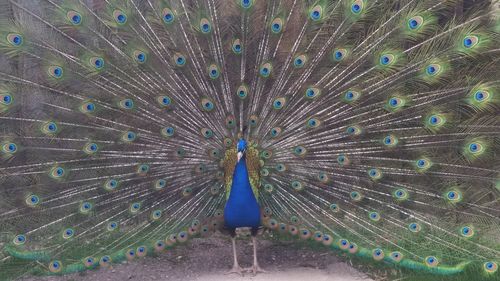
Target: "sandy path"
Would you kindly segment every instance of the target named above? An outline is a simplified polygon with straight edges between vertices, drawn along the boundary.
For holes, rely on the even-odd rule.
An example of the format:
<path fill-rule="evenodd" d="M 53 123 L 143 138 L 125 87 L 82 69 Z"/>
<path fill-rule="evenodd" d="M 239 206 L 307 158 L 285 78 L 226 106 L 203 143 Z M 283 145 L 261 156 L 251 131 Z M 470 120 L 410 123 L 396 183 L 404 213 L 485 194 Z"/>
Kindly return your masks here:
<path fill-rule="evenodd" d="M 266 241 L 259 241 L 259 261 L 262 267 L 269 272 L 253 276 L 249 273 L 242 277 L 235 275 L 227 275 L 223 273 L 231 268 L 232 256 L 230 242 L 223 238 L 211 238 L 207 239 L 194 239 L 184 246 L 177 247 L 156 257 L 148 257 L 130 262 L 115 265 L 111 268 L 91 271 L 60 277 L 29 277 L 21 280 L 74 281 L 93 280 L 104 281 L 139 280 L 143 281 L 158 280 L 228 281 L 250 280 L 259 281 L 276 281 L 280 280 L 293 281 L 302 281 L 306 280 L 317 281 L 338 281 L 371 280 L 364 274 L 351 267 L 337 258 L 332 251 L 327 249 L 315 250 L 295 246 L 288 243 L 281 243 Z M 252 264 L 252 246 L 249 240 L 237 240 L 240 264 L 243 268 Z"/>

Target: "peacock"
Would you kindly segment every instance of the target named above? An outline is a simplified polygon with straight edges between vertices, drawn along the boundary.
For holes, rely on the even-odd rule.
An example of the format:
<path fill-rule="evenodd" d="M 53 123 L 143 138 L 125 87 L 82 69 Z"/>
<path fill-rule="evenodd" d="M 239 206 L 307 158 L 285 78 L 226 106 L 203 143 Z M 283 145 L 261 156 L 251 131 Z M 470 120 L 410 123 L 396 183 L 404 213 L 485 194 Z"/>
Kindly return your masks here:
<path fill-rule="evenodd" d="M 246 230 L 251 234 L 254 258 L 251 273 L 264 272 L 257 261 L 257 236 L 261 233 L 283 240 L 332 249 L 332 254 L 348 257 L 377 268 L 394 268 L 410 276 L 499 280 L 500 240 L 500 11 L 495 0 L 65 0 L 0 0 L 0 280 L 9 280 L 28 275 L 60 275 L 91 270 L 164 252 L 195 237 L 203 238 L 219 232 L 231 236 L 234 262 L 230 273 L 242 273 L 236 254 L 236 232 Z"/>

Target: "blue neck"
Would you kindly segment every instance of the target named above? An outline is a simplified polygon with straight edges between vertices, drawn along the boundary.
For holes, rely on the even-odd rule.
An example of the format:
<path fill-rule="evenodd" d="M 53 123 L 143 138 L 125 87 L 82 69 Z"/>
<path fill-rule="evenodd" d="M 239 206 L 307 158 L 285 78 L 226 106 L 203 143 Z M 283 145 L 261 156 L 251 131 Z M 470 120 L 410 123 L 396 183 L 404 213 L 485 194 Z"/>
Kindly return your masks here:
<path fill-rule="evenodd" d="M 243 227 L 258 227 L 260 224 L 260 208 L 255 197 L 250 184 L 245 158 L 244 155 L 236 165 L 233 175 L 230 194 L 224 212 L 225 225 L 230 228 Z"/>

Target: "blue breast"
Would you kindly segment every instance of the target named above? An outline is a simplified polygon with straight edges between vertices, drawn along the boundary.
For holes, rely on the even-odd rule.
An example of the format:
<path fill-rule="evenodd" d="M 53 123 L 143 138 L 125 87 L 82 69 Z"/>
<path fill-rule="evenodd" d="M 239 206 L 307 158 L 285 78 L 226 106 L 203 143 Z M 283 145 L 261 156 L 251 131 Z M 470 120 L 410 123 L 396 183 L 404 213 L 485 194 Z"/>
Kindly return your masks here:
<path fill-rule="evenodd" d="M 252 190 L 249 179 L 245 158 L 244 156 L 236 165 L 233 175 L 233 177 L 230 195 L 226 204 L 224 211 L 224 216 L 225 226 L 229 228 L 248 227 L 256 228 L 260 226 L 260 208 Z"/>

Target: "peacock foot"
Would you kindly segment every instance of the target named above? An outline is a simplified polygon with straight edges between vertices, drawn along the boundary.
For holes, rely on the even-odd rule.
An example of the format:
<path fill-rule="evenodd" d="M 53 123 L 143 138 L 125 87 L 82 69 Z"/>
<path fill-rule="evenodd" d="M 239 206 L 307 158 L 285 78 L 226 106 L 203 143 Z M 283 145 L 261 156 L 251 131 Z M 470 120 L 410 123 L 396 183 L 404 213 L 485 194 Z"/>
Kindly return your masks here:
<path fill-rule="evenodd" d="M 239 276 L 243 276 L 243 269 L 238 265 L 234 265 L 233 268 L 225 273 L 226 275 L 235 273 L 236 274 L 241 275 Z"/>
<path fill-rule="evenodd" d="M 257 275 L 257 273 L 267 273 L 267 271 L 262 269 L 257 263 L 256 265 L 254 265 L 250 267 L 244 269 L 245 272 L 253 272 L 254 275 Z"/>

